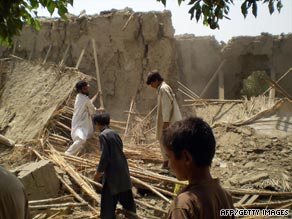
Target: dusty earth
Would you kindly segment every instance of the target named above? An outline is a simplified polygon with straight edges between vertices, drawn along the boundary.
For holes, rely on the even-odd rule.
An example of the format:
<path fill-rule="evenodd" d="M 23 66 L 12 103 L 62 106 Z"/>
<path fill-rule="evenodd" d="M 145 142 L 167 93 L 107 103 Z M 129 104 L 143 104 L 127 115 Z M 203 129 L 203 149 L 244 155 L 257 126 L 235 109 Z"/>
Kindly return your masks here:
<path fill-rule="evenodd" d="M 234 125 L 235 121 L 247 118 L 259 112 L 266 107 L 260 99 L 241 103 L 233 103 L 217 105 L 209 104 L 204 106 L 182 107 L 185 116 L 196 115 L 205 119 L 213 128 L 217 141 L 217 150 L 212 166 L 212 173 L 214 177 L 219 177 L 223 186 L 229 189 L 258 189 L 267 191 L 286 192 L 292 192 L 292 138 L 291 134 L 283 137 L 259 134 L 252 127 L 245 125 Z M 61 104 L 73 105 L 65 102 L 72 92 L 75 82 L 85 75 L 74 70 L 59 68 L 55 66 L 17 61 L 1 62 L 0 77 L 1 88 L 0 93 L 0 133 L 17 142 L 13 149 L 1 144 L 0 151 L 0 165 L 11 170 L 23 164 L 37 160 L 32 148 L 45 155 L 47 149 L 40 142 L 39 136 L 48 129 L 48 125 L 57 121 L 53 118 Z M 170 173 L 160 171 L 161 159 L 159 152 L 158 145 L 154 140 L 154 129 L 153 131 L 155 113 L 152 114 L 142 126 L 137 125 L 145 116 L 136 111 L 129 120 L 130 131 L 125 139 L 125 150 L 130 163 L 144 170 L 165 176 L 174 176 Z M 168 204 L 148 190 L 143 189 L 138 186 L 137 198 L 153 206 L 157 206 L 162 209 L 167 210 Z M 90 213 L 83 209 L 76 209 L 52 218 L 91 218 Z M 163 213 L 151 209 L 137 207 L 140 218 L 161 218 Z M 64 150 L 71 143 L 68 130 L 60 129 L 54 133 L 70 139 L 62 147 L 59 151 Z M 174 183 L 153 182 L 153 185 L 161 187 L 172 192 Z M 235 202 L 240 200 L 242 196 L 234 194 Z M 118 130 L 124 137 L 125 128 Z M 66 194 L 65 189 L 59 194 Z M 89 154 L 87 158 L 95 154 Z M 67 117 L 67 126 L 69 121 Z"/>

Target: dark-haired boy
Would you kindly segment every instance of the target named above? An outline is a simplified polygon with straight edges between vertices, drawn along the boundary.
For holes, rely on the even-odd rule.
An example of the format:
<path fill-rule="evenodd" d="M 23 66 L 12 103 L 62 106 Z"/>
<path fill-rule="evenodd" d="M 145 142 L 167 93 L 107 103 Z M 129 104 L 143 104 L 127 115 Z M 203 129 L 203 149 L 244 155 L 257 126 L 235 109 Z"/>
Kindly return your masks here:
<path fill-rule="evenodd" d="M 209 125 L 200 118 L 192 117 L 175 123 L 165 130 L 163 134 L 163 141 L 166 153 L 169 160 L 169 166 L 174 172 L 178 180 L 189 180 L 189 185 L 181 191 L 172 203 L 166 218 L 169 219 L 194 219 L 198 218 L 203 219 L 214 219 L 221 218 L 220 213 L 220 209 L 234 209 L 231 195 L 219 185 L 219 179 L 213 179 L 210 173 L 210 168 L 215 152 L 215 148 L 216 142 L 212 130 Z M 234 218 L 234 216 L 223 217 L 226 218 Z"/>
<path fill-rule="evenodd" d="M 74 109 L 71 127 L 71 136 L 73 143 L 65 152 L 66 155 L 77 155 L 82 149 L 86 140 L 92 136 L 94 131 L 92 122 L 92 118 L 94 114 L 95 114 L 97 110 L 93 104 L 93 103 L 99 95 L 99 91 L 94 95 L 92 99 L 89 99 L 89 85 L 86 81 L 82 80 L 76 83 L 75 88 L 78 93 L 75 100 Z"/>
<path fill-rule="evenodd" d="M 124 209 L 130 215 L 126 215 L 130 218 L 136 218 L 136 207 L 131 189 L 132 187 L 128 165 L 126 158 L 123 152 L 123 143 L 119 135 L 113 130 L 109 126 L 110 122 L 110 118 L 109 114 L 105 113 L 94 115 L 93 122 L 97 128 L 100 132 L 99 139 L 100 143 L 101 153 L 100 159 L 94 178 L 94 180 L 98 182 L 101 176 L 103 176 L 102 181 L 103 187 L 101 193 L 101 219 L 112 219 L 116 218 L 115 213 L 117 203 L 120 202 Z"/>
<path fill-rule="evenodd" d="M 177 121 L 182 119 L 182 117 L 178 104 L 176 100 L 175 95 L 170 86 L 165 82 L 163 78 L 157 70 L 152 70 L 154 71 L 149 72 L 147 78 L 147 85 L 149 85 L 153 88 L 157 89 L 158 93 L 157 102 L 158 109 L 157 107 L 156 126 L 156 137 L 160 144 L 161 153 L 163 158 L 163 163 L 162 168 L 167 168 L 168 164 L 167 158 L 165 154 L 164 148 L 162 142 L 162 135 L 163 129 L 167 128 L 171 124 Z"/>

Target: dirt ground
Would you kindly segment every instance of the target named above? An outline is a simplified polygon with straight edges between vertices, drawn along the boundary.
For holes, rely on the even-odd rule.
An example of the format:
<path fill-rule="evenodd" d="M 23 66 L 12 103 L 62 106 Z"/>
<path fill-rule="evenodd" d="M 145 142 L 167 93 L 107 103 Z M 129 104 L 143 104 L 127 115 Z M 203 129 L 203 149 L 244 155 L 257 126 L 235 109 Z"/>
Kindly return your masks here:
<path fill-rule="evenodd" d="M 238 102 L 222 104 L 209 104 L 197 106 L 182 106 L 184 116 L 195 115 L 202 117 L 212 126 L 217 142 L 216 154 L 211 168 L 213 176 L 220 178 L 222 185 L 231 190 L 242 189 L 275 192 L 292 192 L 292 135 L 281 136 L 260 134 L 253 127 L 246 125 L 238 125 L 237 121 L 244 120 L 260 112 L 269 106 L 263 99 L 247 100 L 243 102 Z M 50 130 L 50 125 L 57 124 L 58 120 L 54 116 L 60 112 L 59 107 L 63 105 L 72 107 L 72 103 L 66 102 L 69 95 L 72 91 L 75 83 L 82 75 L 73 71 L 39 65 L 35 63 L 19 62 L 1 62 L 0 77 L 0 133 L 17 142 L 13 149 L 0 144 L 0 165 L 11 170 L 21 165 L 38 160 L 32 148 L 46 157 L 48 149 L 41 144 L 43 133 Z M 174 178 L 171 172 L 160 172 L 161 159 L 157 142 L 155 142 L 153 129 L 155 113 L 149 117 L 143 126 L 139 125 L 145 115 L 141 115 L 136 111 L 129 120 L 129 130 L 128 135 L 125 139 L 125 152 L 132 167 L 144 171 L 144 175 L 140 172 L 141 179 L 150 184 L 166 190 L 172 193 L 174 184 L 168 181 L 152 182 L 145 179 L 153 177 L 157 174 L 161 177 L 165 176 Z M 151 192 L 146 188 L 142 188 L 140 183 L 137 188 L 136 198 L 152 206 L 156 206 L 167 212 L 169 204 Z M 91 213 L 81 208 L 76 208 L 53 218 L 92 218 Z M 161 218 L 165 213 L 138 205 L 138 215 L 142 218 Z M 65 143 L 55 142 L 54 146 L 59 151 L 64 151 L 71 142 L 69 131 L 62 127 L 53 132 L 68 139 Z M 96 155 L 89 149 L 83 158 L 90 159 L 93 155 L 93 161 L 97 161 Z M 90 171 L 95 168 L 81 169 L 75 168 L 91 177 Z M 118 130 L 123 137 L 125 133 L 125 128 L 118 129 L 119 125 L 113 124 L 113 128 Z M 235 202 L 241 201 L 242 196 L 233 193 Z M 70 126 L 68 117 L 64 124 Z M 173 196 L 167 196 L 171 201 Z M 67 193 L 63 190 L 62 194 Z"/>
<path fill-rule="evenodd" d="M 259 189 L 265 189 L 273 191 L 291 191 L 292 187 L 292 167 L 291 163 L 292 153 L 292 138 L 291 134 L 278 133 L 275 127 L 271 134 L 269 129 L 266 133 L 261 130 L 258 125 L 255 130 L 254 125 L 258 120 L 246 125 L 236 125 L 238 121 L 245 120 L 257 114 L 272 105 L 263 97 L 259 97 L 240 103 L 211 104 L 206 107 L 205 106 L 193 107 L 193 113 L 205 119 L 208 123 L 212 125 L 217 142 L 217 148 L 212 170 L 214 174 L 220 177 L 223 184 L 227 187 L 235 187 Z M 268 118 L 274 118 L 274 113 L 268 113 Z M 291 117 L 288 115 L 285 119 Z"/>

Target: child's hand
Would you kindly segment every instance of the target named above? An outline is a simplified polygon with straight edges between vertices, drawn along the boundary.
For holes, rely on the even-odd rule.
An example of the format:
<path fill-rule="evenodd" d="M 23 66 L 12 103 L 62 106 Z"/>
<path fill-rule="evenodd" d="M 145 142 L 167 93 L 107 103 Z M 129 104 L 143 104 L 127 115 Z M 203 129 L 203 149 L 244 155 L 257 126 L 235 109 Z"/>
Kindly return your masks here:
<path fill-rule="evenodd" d="M 100 91 L 96 91 L 98 92 L 94 95 L 96 96 L 97 96 L 97 97 L 102 95 L 102 92 Z"/>
<path fill-rule="evenodd" d="M 94 176 L 94 180 L 95 182 L 99 182 L 101 177 L 103 176 L 103 173 L 99 172 L 96 171 Z"/>

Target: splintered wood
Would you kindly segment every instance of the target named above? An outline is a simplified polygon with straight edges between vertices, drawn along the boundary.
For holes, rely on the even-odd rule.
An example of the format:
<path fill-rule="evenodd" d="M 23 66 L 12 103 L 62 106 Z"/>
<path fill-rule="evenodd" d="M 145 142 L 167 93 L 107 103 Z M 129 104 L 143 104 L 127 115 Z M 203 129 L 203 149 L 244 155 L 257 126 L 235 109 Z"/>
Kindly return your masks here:
<path fill-rule="evenodd" d="M 52 161 L 57 170 L 57 175 L 61 182 L 63 187 L 63 197 L 53 199 L 32 201 L 28 204 L 35 218 L 60 218 L 62 214 L 66 218 L 78 218 L 83 215 L 89 218 L 98 218 L 100 210 L 100 193 L 102 185 L 93 181 L 93 176 L 100 157 L 98 137 L 98 133 L 95 133 L 94 137 L 87 141 L 85 149 L 77 156 L 67 156 L 63 153 L 69 146 L 72 143 L 70 135 L 70 127 L 73 110 L 73 106 L 75 95 L 71 94 L 65 102 L 55 112 L 40 136 L 42 146 L 40 150 L 31 149 L 38 159 L 47 159 Z M 160 167 L 162 161 L 157 141 L 147 142 L 147 138 L 151 133 L 154 137 L 154 129 L 148 124 L 151 124 L 150 120 L 154 118 L 155 107 L 145 116 L 141 116 L 137 113 L 133 113 L 135 109 L 133 109 L 134 101 L 132 101 L 127 122 L 121 121 L 111 120 L 111 127 L 119 131 L 124 138 L 124 151 L 128 160 L 132 183 L 139 190 L 135 193 L 135 199 L 137 206 L 138 214 L 140 218 L 163 218 L 166 214 L 170 203 L 176 195 L 173 191 L 175 183 L 185 186 L 185 182 L 178 181 L 170 172 L 163 172 Z M 235 207 L 240 208 L 291 208 L 292 204 L 292 192 L 273 192 L 234 188 L 227 188 L 231 193 L 235 201 Z M 209 104 L 211 100 L 204 100 L 200 98 L 181 84 L 184 90 L 192 100 L 205 105 Z M 241 125 L 254 120 L 257 114 L 247 119 L 239 121 L 235 125 Z M 281 103 L 277 102 L 270 110 L 275 108 Z M 264 112 L 258 112 L 259 115 Z M 117 211 L 123 213 L 123 210 Z"/>
<path fill-rule="evenodd" d="M 77 201 L 76 203 L 66 202 L 59 204 L 60 208 L 77 208 L 83 211 L 87 208 L 93 215 L 98 215 L 99 211 L 99 204 L 100 196 L 98 192 L 101 190 L 101 184 L 97 183 L 92 180 L 94 171 L 99 160 L 100 154 L 98 147 L 98 132 L 92 139 L 88 140 L 86 147 L 80 156 L 65 156 L 63 153 L 71 143 L 70 130 L 71 119 L 73 114 L 73 106 L 75 95 L 71 94 L 68 99 L 53 115 L 46 127 L 40 136 L 43 150 L 39 151 L 32 149 L 33 153 L 40 159 L 48 159 L 52 161 L 56 167 L 62 170 L 62 174 L 58 172 L 58 177 L 62 183 L 65 191 L 69 192 Z M 126 136 L 124 150 L 128 160 L 132 181 L 135 187 L 147 190 L 155 195 L 158 200 L 163 200 L 167 205 L 171 202 L 169 198 L 174 196 L 172 191 L 173 183 L 181 183 L 171 176 L 165 176 L 158 174 L 150 170 L 145 171 L 140 164 L 145 163 L 161 163 L 161 159 L 159 150 L 154 151 L 150 148 L 156 144 L 148 144 L 144 142 L 140 145 L 132 144 L 138 140 L 134 139 L 137 134 L 137 129 L 141 129 L 144 125 L 148 129 L 148 119 L 152 116 L 149 114 L 143 118 L 139 118 L 135 125 L 130 124 L 130 120 L 127 122 L 111 120 L 111 127 L 115 128 L 116 126 L 126 128 L 128 135 Z M 146 209 L 151 212 L 161 212 L 158 214 L 165 214 L 166 210 L 159 207 L 154 204 L 150 204 L 138 199 L 140 197 L 136 197 L 136 204 L 142 209 Z M 39 212 L 42 209 L 55 208 L 54 204 L 40 204 L 36 205 L 31 204 L 31 210 Z M 153 165 L 154 171 L 159 171 L 159 169 Z M 151 111 L 154 112 L 156 107 Z M 77 185 L 78 191 L 75 190 Z M 143 130 L 139 132 L 143 134 Z M 65 212 L 59 213 L 59 215 Z"/>

